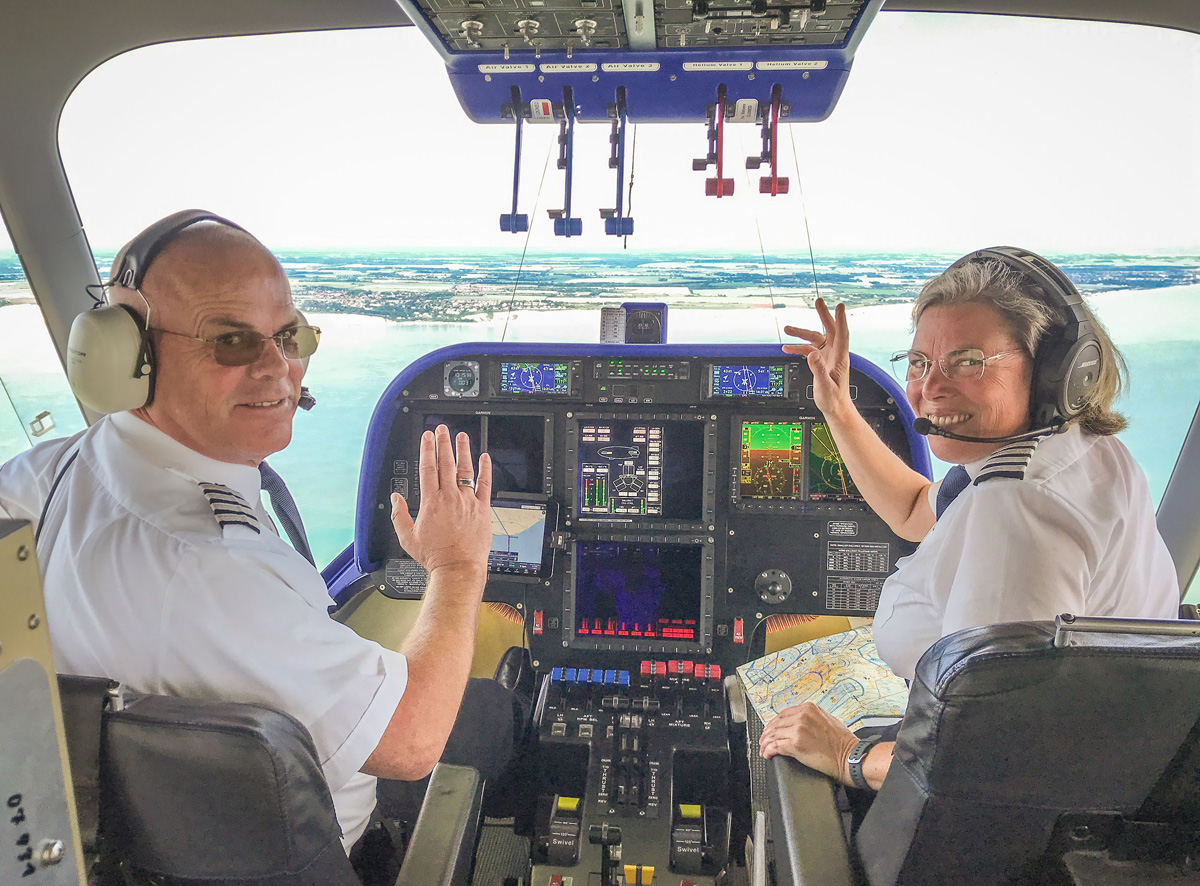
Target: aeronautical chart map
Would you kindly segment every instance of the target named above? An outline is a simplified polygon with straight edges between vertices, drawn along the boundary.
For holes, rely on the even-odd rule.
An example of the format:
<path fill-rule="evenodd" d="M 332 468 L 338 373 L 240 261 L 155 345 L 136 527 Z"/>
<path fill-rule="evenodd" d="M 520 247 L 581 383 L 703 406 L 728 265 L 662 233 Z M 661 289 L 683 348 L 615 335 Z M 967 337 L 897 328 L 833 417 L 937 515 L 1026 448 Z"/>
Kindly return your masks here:
<path fill-rule="evenodd" d="M 873 639 L 872 627 L 868 626 L 805 642 L 740 666 L 737 671 L 750 699 L 765 725 L 781 711 L 810 700 L 849 726 L 868 718 L 898 719 L 904 714 L 908 691 L 905 681 L 891 672 L 879 657 Z"/>

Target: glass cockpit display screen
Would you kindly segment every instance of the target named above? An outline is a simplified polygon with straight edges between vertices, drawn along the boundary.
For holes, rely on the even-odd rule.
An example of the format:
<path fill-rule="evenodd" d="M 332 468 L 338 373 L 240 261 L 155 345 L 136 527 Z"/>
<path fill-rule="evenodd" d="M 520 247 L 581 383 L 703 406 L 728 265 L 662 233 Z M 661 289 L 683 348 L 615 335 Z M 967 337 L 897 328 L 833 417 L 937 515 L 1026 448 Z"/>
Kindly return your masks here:
<path fill-rule="evenodd" d="M 538 362 L 532 363 L 500 362 L 500 389 L 503 393 L 526 394 L 558 394 L 565 395 L 570 393 L 570 378 L 569 367 L 566 362 L 544 363 Z"/>
<path fill-rule="evenodd" d="M 575 634 L 580 637 L 626 637 L 697 643 L 701 604 L 703 545 L 590 541 L 576 543 Z"/>
<path fill-rule="evenodd" d="M 633 519 L 663 517 L 667 519 L 696 520 L 702 517 L 703 422 L 615 420 L 580 421 L 577 515 L 582 518 Z"/>
<path fill-rule="evenodd" d="M 805 425 L 801 423 L 761 422 L 742 422 L 741 434 L 739 494 L 742 499 L 775 499 L 798 500 L 803 496 L 803 444 Z"/>
<path fill-rule="evenodd" d="M 808 463 L 808 490 L 810 500 L 855 501 L 860 502 L 865 500 L 853 482 L 827 425 L 822 422 L 813 422 L 810 429 L 811 436 Z"/>
<path fill-rule="evenodd" d="M 488 559 L 488 569 L 492 572 L 525 575 L 537 575 L 541 573 L 543 565 L 547 525 L 547 505 L 543 503 L 494 502 L 491 508 L 492 544 Z"/>
<path fill-rule="evenodd" d="M 782 365 L 713 365 L 711 369 L 711 387 L 709 393 L 713 397 L 755 397 L 786 398 L 785 373 L 786 366 Z"/>

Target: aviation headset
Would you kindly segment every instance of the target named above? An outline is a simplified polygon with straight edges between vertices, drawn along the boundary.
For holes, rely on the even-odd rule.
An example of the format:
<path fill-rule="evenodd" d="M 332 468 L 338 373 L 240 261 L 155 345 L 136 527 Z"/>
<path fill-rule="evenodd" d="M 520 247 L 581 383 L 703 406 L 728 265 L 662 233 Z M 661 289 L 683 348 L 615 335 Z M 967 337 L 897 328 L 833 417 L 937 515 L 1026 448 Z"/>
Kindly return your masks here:
<path fill-rule="evenodd" d="M 1035 353 L 1031 391 L 1031 419 L 1033 427 L 1043 431 L 1059 429 L 1082 412 L 1099 382 L 1103 357 L 1094 322 L 1085 309 L 1082 297 L 1068 277 L 1052 263 L 1034 253 L 1015 247 L 1000 246 L 973 252 L 954 262 L 951 269 L 973 263 L 994 260 L 1040 287 L 1045 301 L 1066 316 L 1065 325 L 1054 324 L 1044 333 Z"/>
<path fill-rule="evenodd" d="M 125 305 L 111 305 L 97 298 L 95 307 L 76 316 L 70 330 L 67 353 L 67 376 L 73 392 L 84 405 L 98 413 L 110 413 L 136 409 L 149 404 L 154 396 L 155 360 L 151 338 L 143 320 L 133 309 Z M 155 258 L 184 229 L 201 221 L 213 221 L 239 231 L 246 230 L 225 218 L 203 210 L 191 209 L 174 213 L 150 225 L 123 248 L 112 276 L 102 285 L 105 291 L 114 286 L 140 291 L 146 273 Z M 302 389 L 300 406 L 310 408 L 313 401 L 306 389 Z M 303 365 L 306 370 L 308 358 L 304 358 Z"/>

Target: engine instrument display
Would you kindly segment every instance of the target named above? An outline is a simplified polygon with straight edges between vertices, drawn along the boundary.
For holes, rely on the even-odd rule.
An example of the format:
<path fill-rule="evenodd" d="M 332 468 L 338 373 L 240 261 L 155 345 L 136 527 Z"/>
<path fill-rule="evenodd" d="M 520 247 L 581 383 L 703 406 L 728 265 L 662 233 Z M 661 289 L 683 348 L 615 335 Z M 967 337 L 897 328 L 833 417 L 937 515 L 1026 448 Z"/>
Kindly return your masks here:
<path fill-rule="evenodd" d="M 781 365 L 712 365 L 711 370 L 711 382 L 709 394 L 713 397 L 752 397 L 785 398 L 787 394 L 785 380 L 786 366 Z"/>
<path fill-rule="evenodd" d="M 865 501 L 853 482 L 827 425 L 822 422 L 813 422 L 810 427 L 811 440 L 808 463 L 809 471 L 808 489 L 810 499 L 816 501 Z"/>
<path fill-rule="evenodd" d="M 584 518 L 648 518 L 700 519 L 702 502 L 700 478 L 703 467 L 703 425 L 698 422 L 606 420 L 579 422 L 579 465 L 577 515 Z"/>
<path fill-rule="evenodd" d="M 547 363 L 530 363 L 500 362 L 500 389 L 502 393 L 566 395 L 570 393 L 570 379 L 569 364 L 565 362 Z"/>
<path fill-rule="evenodd" d="M 742 499 L 776 499 L 797 500 L 803 496 L 803 444 L 805 425 L 801 423 L 759 422 L 743 422 L 741 429 L 741 447 L 739 492 Z"/>
<path fill-rule="evenodd" d="M 649 638 L 677 642 L 697 642 L 701 603 L 703 545 L 593 541 L 576 543 L 575 634 L 581 637 L 614 637 Z"/>

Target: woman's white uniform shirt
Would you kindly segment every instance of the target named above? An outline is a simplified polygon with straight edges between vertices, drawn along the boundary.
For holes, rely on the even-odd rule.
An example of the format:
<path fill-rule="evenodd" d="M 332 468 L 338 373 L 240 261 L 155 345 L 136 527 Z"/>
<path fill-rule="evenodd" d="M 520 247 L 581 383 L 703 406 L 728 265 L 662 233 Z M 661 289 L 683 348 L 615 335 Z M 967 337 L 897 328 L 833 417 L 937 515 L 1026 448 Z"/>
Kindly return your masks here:
<path fill-rule="evenodd" d="M 1155 516 L 1144 474 L 1126 449 L 1115 437 L 1086 435 L 1074 424 L 1067 432 L 1041 439 L 1020 479 L 997 476 L 994 465 L 1009 447 L 966 467 L 972 481 L 948 507 L 914 554 L 902 559 L 882 589 L 873 631 L 880 656 L 896 674 L 912 680 L 918 659 L 937 639 L 964 628 L 1006 622 L 1052 619 L 1064 611 L 1077 615 L 1176 618 L 1180 597 L 1174 564 L 1156 528 Z M 931 506 L 937 491 L 937 483 L 930 493 Z"/>

